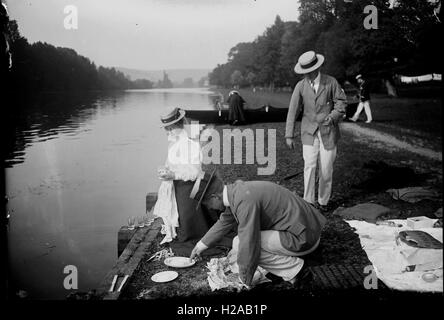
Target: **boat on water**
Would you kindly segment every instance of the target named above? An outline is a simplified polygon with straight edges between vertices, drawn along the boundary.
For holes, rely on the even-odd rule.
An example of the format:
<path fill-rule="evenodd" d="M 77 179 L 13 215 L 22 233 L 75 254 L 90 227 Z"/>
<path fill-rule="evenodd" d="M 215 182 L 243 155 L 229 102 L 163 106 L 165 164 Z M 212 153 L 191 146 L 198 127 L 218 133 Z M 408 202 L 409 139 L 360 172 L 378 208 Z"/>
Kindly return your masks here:
<path fill-rule="evenodd" d="M 244 109 L 245 118 L 247 123 L 279 122 L 285 122 L 289 108 L 277 108 L 270 105 L 265 105 L 255 109 Z M 185 109 L 188 118 L 192 120 L 199 121 L 200 123 L 223 124 L 228 124 L 228 116 L 229 110 L 224 108 L 222 109 L 206 110 L 195 110 Z M 357 101 L 352 101 L 347 103 L 346 118 L 351 117 L 357 109 Z M 301 112 L 297 120 L 300 121 L 302 117 L 302 113 Z"/>

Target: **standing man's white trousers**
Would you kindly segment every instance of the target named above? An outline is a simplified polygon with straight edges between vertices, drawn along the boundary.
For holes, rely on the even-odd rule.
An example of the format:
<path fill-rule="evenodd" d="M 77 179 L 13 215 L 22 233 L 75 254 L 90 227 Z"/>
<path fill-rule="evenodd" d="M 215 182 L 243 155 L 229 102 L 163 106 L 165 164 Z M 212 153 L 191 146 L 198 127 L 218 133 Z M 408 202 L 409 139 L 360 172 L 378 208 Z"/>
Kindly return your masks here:
<path fill-rule="evenodd" d="M 337 150 L 336 145 L 334 149 L 326 150 L 323 145 L 321 136 L 319 130 L 315 136 L 313 145 L 303 145 L 304 173 L 304 200 L 313 204 L 315 203 L 315 182 L 316 168 L 319 159 L 319 176 L 318 199 L 318 203 L 321 205 L 327 205 L 331 195 L 333 171 L 333 166 L 336 156 Z"/>

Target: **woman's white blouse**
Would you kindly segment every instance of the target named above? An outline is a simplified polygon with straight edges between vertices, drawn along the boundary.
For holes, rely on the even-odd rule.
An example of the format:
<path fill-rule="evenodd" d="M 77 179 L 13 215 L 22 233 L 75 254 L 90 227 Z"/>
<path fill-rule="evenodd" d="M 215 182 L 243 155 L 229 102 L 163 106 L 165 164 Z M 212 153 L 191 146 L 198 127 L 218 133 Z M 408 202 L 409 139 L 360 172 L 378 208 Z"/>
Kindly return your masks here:
<path fill-rule="evenodd" d="M 202 171 L 201 164 L 202 154 L 199 142 L 191 139 L 189 137 L 186 130 L 182 129 L 171 131 L 168 136 L 169 143 L 168 152 L 168 156 L 165 164 L 175 175 L 175 180 L 194 181 L 201 172 Z"/>
<path fill-rule="evenodd" d="M 199 142 L 190 139 L 185 129 L 177 129 L 168 133 L 169 146 L 168 147 L 168 155 L 165 164 L 175 175 L 174 180 L 194 181 L 201 172 L 201 150 Z M 175 195 L 174 184 L 172 180 L 161 181 L 158 193 L 158 199 L 154 207 L 153 214 L 163 219 L 163 223 L 161 233 L 165 235 L 164 239 L 161 242 L 161 244 L 171 241 L 177 237 L 176 229 L 179 225 L 179 218 Z"/>

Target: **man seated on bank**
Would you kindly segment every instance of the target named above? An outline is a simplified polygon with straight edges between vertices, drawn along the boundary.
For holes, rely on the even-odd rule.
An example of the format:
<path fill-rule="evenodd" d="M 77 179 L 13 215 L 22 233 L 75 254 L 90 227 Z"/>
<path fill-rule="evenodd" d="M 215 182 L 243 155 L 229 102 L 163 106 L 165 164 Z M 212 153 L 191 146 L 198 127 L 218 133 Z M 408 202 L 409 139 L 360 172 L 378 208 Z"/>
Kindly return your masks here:
<path fill-rule="evenodd" d="M 228 230 L 237 225 L 238 234 L 233 240 L 232 250 L 237 251 L 237 261 L 239 268 L 239 278 L 245 285 L 250 286 L 257 266 L 261 266 L 265 270 L 294 284 L 297 276 L 303 267 L 304 261 L 301 257 L 312 252 L 318 247 L 322 229 L 326 222 L 326 218 L 313 206 L 286 188 L 268 181 L 237 181 L 232 184 L 224 185 L 223 181 L 213 171 L 210 175 L 207 171 L 196 180 L 190 195 L 194 199 L 198 199 L 203 206 L 222 213 L 217 221 L 196 245 L 193 249 L 189 258 L 193 259 L 220 240 Z"/>

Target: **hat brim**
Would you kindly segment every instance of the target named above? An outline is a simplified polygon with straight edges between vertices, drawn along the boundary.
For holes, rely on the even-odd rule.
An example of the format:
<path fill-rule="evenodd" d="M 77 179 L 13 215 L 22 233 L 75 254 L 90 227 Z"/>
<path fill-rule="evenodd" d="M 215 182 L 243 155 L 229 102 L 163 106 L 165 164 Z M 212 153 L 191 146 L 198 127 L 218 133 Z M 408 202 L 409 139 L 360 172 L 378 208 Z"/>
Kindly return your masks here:
<path fill-rule="evenodd" d="M 206 193 L 209 186 L 210 185 L 213 178 L 216 172 L 216 170 L 215 168 L 212 172 L 208 181 L 196 206 L 196 211 L 201 205 L 201 203 Z"/>
<path fill-rule="evenodd" d="M 183 110 L 179 110 L 179 112 L 180 114 L 178 118 L 170 122 L 166 123 L 163 123 L 159 126 L 162 128 L 166 127 L 178 122 L 179 121 L 185 117 L 186 112 Z"/>
<path fill-rule="evenodd" d="M 321 67 L 324 62 L 324 56 L 320 54 L 316 54 L 318 60 L 316 64 L 309 68 L 302 68 L 299 62 L 296 65 L 294 69 L 294 71 L 298 74 L 306 74 L 316 70 L 317 69 Z"/>

